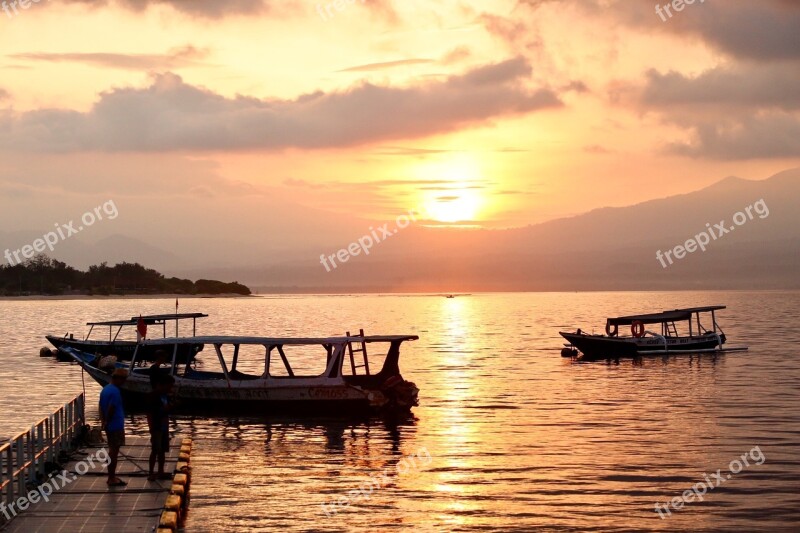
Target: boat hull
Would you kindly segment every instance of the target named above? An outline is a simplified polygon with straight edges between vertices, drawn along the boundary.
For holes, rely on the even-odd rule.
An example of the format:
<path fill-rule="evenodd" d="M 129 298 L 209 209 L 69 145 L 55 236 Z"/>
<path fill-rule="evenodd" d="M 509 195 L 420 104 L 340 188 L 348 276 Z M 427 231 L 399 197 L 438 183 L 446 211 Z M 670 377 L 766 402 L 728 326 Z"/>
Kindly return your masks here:
<path fill-rule="evenodd" d="M 199 410 L 206 412 L 254 412 L 277 415 L 291 413 L 335 415 L 347 415 L 386 412 L 407 412 L 418 404 L 416 387 L 412 383 L 401 380 L 400 388 L 387 389 L 359 386 L 347 383 L 346 378 L 311 377 L 307 378 L 282 378 L 237 380 L 197 380 L 174 375 L 173 395 L 180 410 L 189 412 Z M 122 387 L 123 398 L 127 406 L 137 408 L 145 406 L 152 392 L 146 367 L 134 369 Z M 101 386 L 109 385 L 113 368 L 102 369 L 92 366 L 95 356 L 66 347 L 60 349 L 81 365 L 83 369 Z M 128 368 L 125 363 L 117 363 L 114 368 Z"/>
<path fill-rule="evenodd" d="M 650 337 L 635 338 L 631 337 L 611 337 L 600 335 L 594 335 L 560 332 L 561 336 L 583 354 L 584 358 L 596 359 L 633 357 L 645 355 L 649 352 L 661 354 L 675 352 L 689 353 L 700 350 L 715 349 L 725 343 L 725 335 L 706 335 L 698 337 L 670 337 L 666 338 Z"/>
<path fill-rule="evenodd" d="M 74 339 L 46 335 L 47 340 L 57 349 L 64 347 L 69 347 L 85 353 L 103 356 L 114 355 L 120 361 L 131 361 L 138 343 L 131 341 L 113 341 L 115 342 Z M 180 344 L 178 348 L 178 363 L 185 364 L 190 358 L 203 349 L 203 344 L 194 345 Z M 153 361 L 155 352 L 160 347 L 142 345 L 138 357 L 144 360 Z M 72 361 L 71 357 L 67 356 L 66 359 L 58 359 Z"/>

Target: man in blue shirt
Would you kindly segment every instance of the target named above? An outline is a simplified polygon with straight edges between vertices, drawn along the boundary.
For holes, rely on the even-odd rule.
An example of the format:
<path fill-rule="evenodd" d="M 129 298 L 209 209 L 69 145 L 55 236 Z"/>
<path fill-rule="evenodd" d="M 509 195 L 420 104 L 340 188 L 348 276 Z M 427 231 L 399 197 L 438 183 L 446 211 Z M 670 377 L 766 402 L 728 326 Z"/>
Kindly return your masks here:
<path fill-rule="evenodd" d="M 118 367 L 112 374 L 111 383 L 104 387 L 100 395 L 100 415 L 102 427 L 106 433 L 108 444 L 110 460 L 108 466 L 108 486 L 124 486 L 128 484 L 116 476 L 117 461 L 121 446 L 125 446 L 124 415 L 121 388 L 128 376 L 127 370 Z"/>

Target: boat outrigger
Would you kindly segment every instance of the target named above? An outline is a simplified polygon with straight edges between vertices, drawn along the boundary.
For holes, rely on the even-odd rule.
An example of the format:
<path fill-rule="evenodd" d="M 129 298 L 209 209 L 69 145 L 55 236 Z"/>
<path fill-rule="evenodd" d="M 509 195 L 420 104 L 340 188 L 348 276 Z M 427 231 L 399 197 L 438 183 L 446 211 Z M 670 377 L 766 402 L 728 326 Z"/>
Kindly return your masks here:
<path fill-rule="evenodd" d="M 121 339 L 120 334 L 127 328 L 132 328 L 135 332 L 141 325 L 161 327 L 165 339 L 168 333 L 167 324 L 175 321 L 175 337 L 179 337 L 179 322 L 192 320 L 192 336 L 196 335 L 196 323 L 198 318 L 206 318 L 208 314 L 198 313 L 189 313 L 177 314 L 170 314 L 150 315 L 121 320 L 97 322 L 88 322 L 89 330 L 87 334 L 83 339 L 77 338 L 72 334 L 66 334 L 62 337 L 51 335 L 46 336 L 47 340 L 57 349 L 64 347 L 71 347 L 83 352 L 102 356 L 113 355 L 122 361 L 130 361 L 137 347 L 137 341 Z M 179 361 L 186 362 L 191 355 L 200 351 L 202 347 L 186 345 L 179 348 Z M 108 327 L 108 339 L 91 339 L 92 334 L 96 329 Z M 140 352 L 140 358 L 151 360 L 154 350 L 146 348 Z M 66 357 L 69 362 L 73 359 Z"/>
<path fill-rule="evenodd" d="M 673 310 L 656 313 L 608 318 L 606 324 L 606 335 L 597 335 L 585 333 L 579 329 L 574 333 L 560 332 L 561 336 L 569 342 L 562 351 L 563 356 L 575 356 L 580 352 L 583 358 L 599 359 L 675 353 L 694 353 L 747 350 L 746 347 L 722 348 L 728 339 L 716 319 L 716 312 L 727 307 L 717 305 Z M 711 327 L 707 329 L 700 320 L 703 313 L 710 313 Z M 631 336 L 619 336 L 619 326 L 631 326 Z M 679 333 L 676 323 L 688 323 L 688 335 Z M 646 326 L 656 324 L 661 325 L 659 332 L 649 331 Z"/>
<path fill-rule="evenodd" d="M 146 399 L 151 390 L 148 361 L 139 356 L 142 350 L 162 349 L 171 354 L 171 363 L 162 369 L 175 378 L 174 395 L 183 407 L 196 408 L 208 407 L 226 410 L 254 408 L 262 412 L 277 414 L 291 411 L 332 412 L 339 414 L 381 411 L 407 411 L 418 404 L 418 390 L 414 383 L 403 379 L 399 367 L 400 346 L 404 342 L 418 339 L 417 335 L 365 336 L 361 334 L 322 338 L 280 338 L 223 336 L 176 338 L 149 340 L 139 343 L 130 363 L 102 361 L 98 356 L 64 345 L 59 349 L 69 355 L 97 382 L 104 386 L 110 382 L 114 368 L 129 369 L 129 377 L 121 389 L 126 400 L 138 403 Z M 381 370 L 371 374 L 367 346 L 374 344 L 389 344 Z M 210 357 L 200 357 L 200 352 L 183 364 L 177 356 L 181 349 L 199 345 L 211 348 Z"/>

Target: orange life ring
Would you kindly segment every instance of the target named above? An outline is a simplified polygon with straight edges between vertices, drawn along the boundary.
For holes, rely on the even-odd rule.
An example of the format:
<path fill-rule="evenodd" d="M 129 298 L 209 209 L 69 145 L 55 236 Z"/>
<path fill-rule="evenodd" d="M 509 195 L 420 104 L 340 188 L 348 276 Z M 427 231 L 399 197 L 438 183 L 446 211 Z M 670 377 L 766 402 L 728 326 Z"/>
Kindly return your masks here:
<path fill-rule="evenodd" d="M 644 336 L 645 331 L 645 327 L 643 322 L 637 320 L 632 323 L 631 328 L 632 335 L 636 338 L 640 338 Z"/>
<path fill-rule="evenodd" d="M 618 325 L 614 324 L 613 327 L 613 331 L 611 328 L 611 323 L 607 322 L 605 330 L 607 335 L 611 337 L 613 337 L 617 336 L 618 332 Z"/>

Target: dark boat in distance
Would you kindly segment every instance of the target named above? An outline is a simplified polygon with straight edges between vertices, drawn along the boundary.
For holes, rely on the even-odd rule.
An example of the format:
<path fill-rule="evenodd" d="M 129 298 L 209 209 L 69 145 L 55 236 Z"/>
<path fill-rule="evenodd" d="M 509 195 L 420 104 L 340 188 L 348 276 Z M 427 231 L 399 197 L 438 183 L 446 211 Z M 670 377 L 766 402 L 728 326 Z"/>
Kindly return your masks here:
<path fill-rule="evenodd" d="M 118 360 L 125 361 L 131 360 L 137 347 L 137 341 L 120 339 L 120 334 L 124 328 L 132 328 L 135 333 L 140 323 L 149 326 L 161 326 L 163 338 L 167 338 L 167 324 L 175 321 L 175 336 L 179 337 L 179 322 L 185 320 L 192 320 L 192 337 L 196 336 L 196 322 L 198 318 L 206 318 L 208 314 L 198 313 L 168 314 L 151 315 L 129 318 L 131 319 L 86 323 L 90 328 L 87 334 L 83 339 L 75 338 L 73 334 L 67 334 L 62 337 L 47 334 L 46 339 L 57 349 L 64 347 L 68 347 L 94 355 L 106 356 L 111 355 L 116 356 Z M 186 362 L 195 354 L 202 350 L 202 346 L 183 344 L 179 349 L 178 357 L 180 362 Z M 95 327 L 103 328 L 108 327 L 108 339 L 90 339 Z M 147 347 L 139 353 L 140 359 L 151 360 L 156 349 Z M 66 355 L 66 359 L 59 356 L 59 360 L 73 360 Z"/>
<path fill-rule="evenodd" d="M 606 335 L 587 334 L 579 329 L 575 333 L 559 332 L 569 343 L 562 352 L 565 357 L 581 354 L 583 359 L 609 359 L 671 353 L 694 353 L 747 350 L 747 347 L 723 348 L 728 339 L 716 319 L 716 312 L 727 307 L 719 305 L 672 310 L 656 313 L 626 316 L 606 319 Z M 619 336 L 619 326 L 631 326 L 631 336 Z M 704 312 L 710 314 L 710 328 L 706 328 L 701 321 L 701 316 Z M 688 330 L 680 334 L 676 323 L 688 323 Z M 659 324 L 659 332 L 649 331 L 645 326 Z"/>

